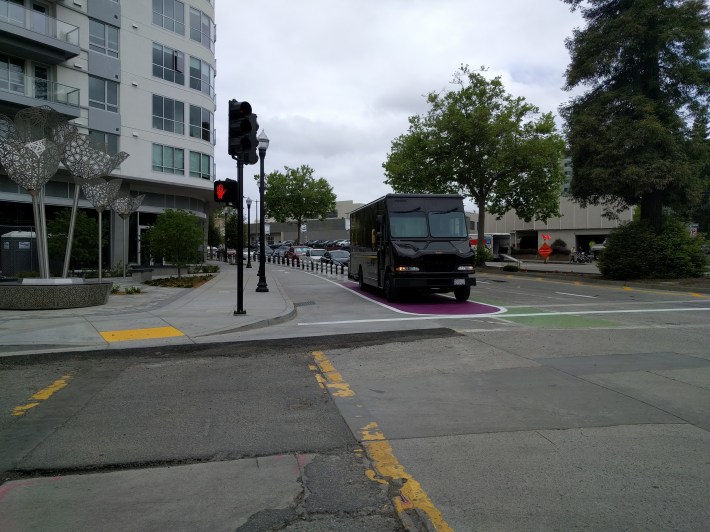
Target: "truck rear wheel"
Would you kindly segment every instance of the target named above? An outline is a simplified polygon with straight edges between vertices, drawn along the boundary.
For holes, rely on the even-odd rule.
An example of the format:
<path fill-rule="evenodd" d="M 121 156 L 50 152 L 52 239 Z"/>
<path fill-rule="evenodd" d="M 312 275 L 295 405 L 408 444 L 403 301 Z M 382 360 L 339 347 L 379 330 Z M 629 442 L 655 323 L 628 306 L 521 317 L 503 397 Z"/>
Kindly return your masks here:
<path fill-rule="evenodd" d="M 389 302 L 395 301 L 396 297 L 396 291 L 393 284 L 392 276 L 389 272 L 385 276 L 383 288 L 385 297 Z"/>
<path fill-rule="evenodd" d="M 454 288 L 454 293 L 456 300 L 460 302 L 465 301 L 470 297 L 470 293 L 471 287 L 467 285 L 468 286 L 458 286 Z"/>

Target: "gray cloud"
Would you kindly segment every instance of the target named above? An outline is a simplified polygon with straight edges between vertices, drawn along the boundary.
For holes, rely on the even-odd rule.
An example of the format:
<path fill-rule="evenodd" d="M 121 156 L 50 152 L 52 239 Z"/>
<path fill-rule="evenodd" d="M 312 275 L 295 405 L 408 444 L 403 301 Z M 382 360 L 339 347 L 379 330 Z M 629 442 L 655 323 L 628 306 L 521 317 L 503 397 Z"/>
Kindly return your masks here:
<path fill-rule="evenodd" d="M 265 0 L 261 2 L 217 1 L 217 134 L 216 158 L 218 178 L 235 176 L 235 164 L 226 153 L 226 123 L 228 99 L 249 100 L 271 142 L 265 161 L 266 171 L 307 164 L 315 169 L 317 176 L 328 179 L 339 199 L 367 202 L 389 191 L 384 184 L 382 167 L 393 139 L 407 130 L 409 116 L 426 112 L 425 93 L 450 89 L 450 79 L 460 65 L 487 66 L 491 76 L 500 75 L 509 93 L 522 96 L 545 112 L 556 110 L 570 95 L 561 90 L 564 72 L 569 60 L 563 41 L 581 21 L 561 0 L 507 0 L 499 2 L 460 0 L 297 0 Z M 258 171 L 258 165 L 246 169 L 245 195 L 258 195 L 250 176 Z"/>

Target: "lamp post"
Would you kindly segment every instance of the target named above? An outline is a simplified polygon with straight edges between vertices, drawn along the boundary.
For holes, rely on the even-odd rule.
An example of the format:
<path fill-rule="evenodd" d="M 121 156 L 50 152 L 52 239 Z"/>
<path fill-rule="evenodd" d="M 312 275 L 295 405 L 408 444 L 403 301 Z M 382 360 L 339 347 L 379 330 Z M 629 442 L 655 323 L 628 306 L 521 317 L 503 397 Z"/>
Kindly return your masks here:
<path fill-rule="evenodd" d="M 246 268 L 252 268 L 251 263 L 251 251 L 250 228 L 250 209 L 252 202 L 251 198 L 247 196 L 246 203 L 248 212 L 247 219 L 248 224 L 247 237 L 247 261 Z"/>
<path fill-rule="evenodd" d="M 228 208 L 225 207 L 223 210 L 224 218 L 223 228 L 224 238 L 224 262 L 228 264 L 228 256 L 227 249 L 228 251 L 227 242 L 227 226 L 228 212 Z"/>
<path fill-rule="evenodd" d="M 259 225 L 260 237 L 259 261 L 258 282 L 256 292 L 269 292 L 265 276 L 265 208 L 264 197 L 264 160 L 269 144 L 269 140 L 262 129 L 261 134 L 257 137 L 258 141 L 258 147 L 260 163 L 259 200 L 261 204 Z"/>

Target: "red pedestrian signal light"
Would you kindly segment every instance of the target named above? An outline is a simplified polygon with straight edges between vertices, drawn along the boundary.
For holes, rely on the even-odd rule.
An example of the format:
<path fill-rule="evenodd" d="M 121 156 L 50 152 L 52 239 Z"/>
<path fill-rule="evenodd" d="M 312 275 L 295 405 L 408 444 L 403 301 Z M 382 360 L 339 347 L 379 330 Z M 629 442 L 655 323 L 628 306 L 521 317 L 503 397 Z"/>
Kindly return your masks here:
<path fill-rule="evenodd" d="M 227 179 L 227 180 L 214 182 L 214 201 L 217 203 L 224 203 L 237 204 L 237 182 L 233 180 Z"/>

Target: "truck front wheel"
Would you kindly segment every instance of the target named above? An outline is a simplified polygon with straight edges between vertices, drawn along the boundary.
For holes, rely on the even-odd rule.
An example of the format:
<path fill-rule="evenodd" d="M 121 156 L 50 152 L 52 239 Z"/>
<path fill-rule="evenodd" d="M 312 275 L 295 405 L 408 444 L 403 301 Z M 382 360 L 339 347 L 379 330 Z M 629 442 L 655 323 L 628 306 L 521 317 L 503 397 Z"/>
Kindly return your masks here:
<path fill-rule="evenodd" d="M 465 286 L 458 286 L 454 288 L 454 293 L 456 300 L 460 302 L 468 300 L 470 296 L 470 291 L 471 289 L 469 285 Z"/>

